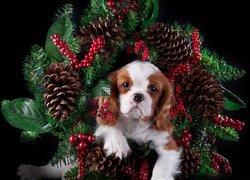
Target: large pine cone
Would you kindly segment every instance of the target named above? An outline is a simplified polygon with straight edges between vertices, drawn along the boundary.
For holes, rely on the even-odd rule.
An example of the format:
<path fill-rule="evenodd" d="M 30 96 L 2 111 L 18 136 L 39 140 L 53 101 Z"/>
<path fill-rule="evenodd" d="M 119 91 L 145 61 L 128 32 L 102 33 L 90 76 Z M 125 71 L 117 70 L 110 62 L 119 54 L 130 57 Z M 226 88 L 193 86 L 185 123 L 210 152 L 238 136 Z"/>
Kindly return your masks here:
<path fill-rule="evenodd" d="M 88 154 L 86 160 L 88 166 L 90 171 L 95 171 L 99 173 L 103 173 L 105 176 L 114 177 L 123 172 L 125 165 L 125 160 L 121 160 L 120 158 L 111 155 L 111 156 L 106 157 L 104 152 L 103 151 L 101 146 L 97 146 L 93 148 L 92 148 L 90 152 Z"/>
<path fill-rule="evenodd" d="M 45 76 L 45 80 L 47 81 L 44 85 L 44 86 L 47 90 L 47 91 L 44 95 L 45 100 L 45 104 L 54 119 L 59 120 L 63 123 L 70 115 L 70 114 L 74 109 L 75 103 L 79 96 L 81 91 L 81 83 L 80 79 L 79 74 L 71 65 L 67 65 L 63 63 L 52 63 L 48 68 L 46 71 Z"/>
<path fill-rule="evenodd" d="M 215 79 L 213 75 L 209 73 L 201 66 L 196 66 L 198 67 L 193 67 L 191 68 L 189 73 L 187 74 L 183 74 L 180 80 L 183 88 L 181 96 L 184 98 L 184 102 L 186 102 L 186 105 L 195 112 L 204 117 L 210 117 L 214 115 L 215 114 L 220 114 L 223 108 L 224 102 L 223 94 L 223 90 L 222 88 Z"/>
<path fill-rule="evenodd" d="M 113 20 L 108 16 L 104 21 L 103 21 L 100 17 L 98 21 L 94 22 L 88 27 L 83 27 L 79 33 L 78 36 L 80 37 L 80 41 L 81 53 L 84 54 L 88 53 L 91 46 L 93 40 L 98 38 L 99 36 L 103 36 L 105 41 L 105 45 L 102 49 L 101 52 L 105 59 L 107 60 L 109 57 L 110 53 L 114 52 L 116 49 L 116 45 L 117 41 L 121 41 L 125 36 L 125 34 L 124 30 L 120 27 L 119 27 L 117 22 Z"/>
<path fill-rule="evenodd" d="M 195 150 L 184 149 L 183 153 L 182 170 L 182 176 L 186 178 L 188 178 L 195 174 L 195 173 L 199 168 L 199 167 L 201 164 L 200 154 L 199 153 L 194 151 Z"/>
<path fill-rule="evenodd" d="M 162 67 L 167 69 L 171 69 L 175 67 L 180 64 L 183 64 L 188 63 L 191 58 L 191 55 L 192 51 L 190 42 L 185 38 L 181 36 L 180 36 L 178 32 L 173 30 L 170 26 L 166 25 L 167 24 L 157 22 L 157 23 L 152 24 L 147 30 L 146 38 L 150 45 L 157 49 L 159 57 L 158 58 L 155 63 L 158 67 Z"/>

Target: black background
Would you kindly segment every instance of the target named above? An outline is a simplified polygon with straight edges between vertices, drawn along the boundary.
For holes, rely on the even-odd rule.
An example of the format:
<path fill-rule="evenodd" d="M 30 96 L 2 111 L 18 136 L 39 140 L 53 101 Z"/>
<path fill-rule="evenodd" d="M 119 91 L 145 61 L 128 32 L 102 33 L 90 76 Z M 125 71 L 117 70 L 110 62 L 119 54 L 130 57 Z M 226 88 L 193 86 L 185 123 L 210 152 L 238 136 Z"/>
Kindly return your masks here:
<path fill-rule="evenodd" d="M 231 90 L 241 97 L 249 105 L 249 87 L 247 87 L 249 82 L 249 29 L 247 28 L 249 21 L 247 18 L 250 15 L 246 3 L 240 1 L 236 1 L 219 4 L 219 1 L 200 1 L 200 3 L 193 1 L 176 1 L 160 0 L 160 11 L 158 20 L 164 22 L 172 24 L 175 21 L 182 23 L 190 23 L 199 29 L 200 33 L 204 36 L 204 46 L 224 57 L 227 62 L 237 67 L 245 69 L 247 73 L 242 79 L 224 84 L 227 88 Z M 23 79 L 22 68 L 22 61 L 29 52 L 30 48 L 33 44 L 38 44 L 44 46 L 47 31 L 51 25 L 54 14 L 65 2 L 69 2 L 74 5 L 75 19 L 77 23 L 81 14 L 90 0 L 77 0 L 73 1 L 57 0 L 47 2 L 41 1 L 30 1 L 32 2 L 21 1 L 13 2 L 8 0 L 5 5 L 1 5 L 1 9 L 7 10 L 1 13 L 1 37 L 0 41 L 1 45 L 0 51 L 1 81 L 1 99 L 12 99 L 22 97 L 32 97 L 27 90 Z M 49 161 L 55 150 L 57 143 L 56 139 L 49 136 L 42 136 L 33 144 L 20 143 L 19 139 L 20 131 L 12 127 L 5 121 L 1 114 L 0 127 L 1 150 L 0 159 L 1 166 L 0 175 L 1 179 L 15 179 L 15 171 L 20 163 L 29 163 L 38 165 L 42 165 Z M 248 165 L 250 160 L 249 155 L 250 150 L 248 142 L 250 132 L 249 113 L 249 109 L 245 109 L 235 112 L 229 112 L 228 115 L 235 119 L 239 119 L 245 122 L 246 126 L 240 134 L 240 140 L 237 142 L 232 142 L 218 141 L 218 151 L 230 160 L 233 170 L 233 176 L 228 177 L 220 176 L 216 179 L 240 179 L 244 177 L 250 177 Z"/>

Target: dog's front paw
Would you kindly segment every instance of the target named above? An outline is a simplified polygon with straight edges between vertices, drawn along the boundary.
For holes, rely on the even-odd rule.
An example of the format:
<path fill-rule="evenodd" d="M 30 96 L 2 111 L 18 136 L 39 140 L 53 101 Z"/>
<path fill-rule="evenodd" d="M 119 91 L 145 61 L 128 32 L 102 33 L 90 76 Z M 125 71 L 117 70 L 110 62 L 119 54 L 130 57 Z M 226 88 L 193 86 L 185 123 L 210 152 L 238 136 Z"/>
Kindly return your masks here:
<path fill-rule="evenodd" d="M 21 177 L 19 178 L 22 180 L 37 180 L 41 179 L 39 172 L 39 168 L 36 166 L 31 165 L 27 165 L 21 164 L 18 169 L 17 171 L 17 175 Z"/>
<path fill-rule="evenodd" d="M 162 177 L 156 176 L 158 177 L 154 176 L 150 179 L 153 180 L 173 180 L 175 179 L 171 176 L 166 177 Z"/>
<path fill-rule="evenodd" d="M 106 155 L 108 156 L 112 154 L 115 154 L 115 156 L 120 158 L 121 160 L 123 156 L 124 157 L 127 157 L 131 150 L 129 146 L 125 137 L 123 136 L 119 137 L 115 137 L 106 139 L 104 146 L 104 150 L 106 151 Z"/>

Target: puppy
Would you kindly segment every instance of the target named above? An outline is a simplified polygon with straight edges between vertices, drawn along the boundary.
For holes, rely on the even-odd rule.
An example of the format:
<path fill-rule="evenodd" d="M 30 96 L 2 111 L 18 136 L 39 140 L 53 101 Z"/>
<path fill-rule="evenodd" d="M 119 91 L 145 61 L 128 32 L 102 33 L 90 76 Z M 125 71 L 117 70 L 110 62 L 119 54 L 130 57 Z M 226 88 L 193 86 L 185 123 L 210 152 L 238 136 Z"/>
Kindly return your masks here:
<path fill-rule="evenodd" d="M 105 102 L 110 103 L 110 108 L 109 108 L 113 115 L 112 121 L 108 122 L 97 118 L 98 126 L 95 132 L 96 138 L 102 140 L 104 143 L 104 149 L 107 155 L 114 154 L 121 159 L 127 157 L 131 150 L 126 139 L 131 139 L 135 141 L 139 144 L 150 143 L 150 147 L 156 151 L 158 155 L 158 158 L 154 166 L 151 180 L 174 180 L 174 176 L 179 173 L 179 169 L 181 150 L 176 144 L 171 135 L 174 129 L 169 116 L 170 109 L 174 102 L 173 94 L 173 90 L 170 82 L 158 68 L 149 62 L 133 61 L 120 69 L 110 74 L 109 78 L 111 83 L 111 92 L 110 96 L 99 98 L 99 107 Z M 18 170 L 17 174 L 23 179 L 34 180 L 45 178 L 62 178 L 65 172 L 75 165 L 64 166 L 59 168 L 48 165 L 38 167 L 30 165 L 21 165 Z"/>
<path fill-rule="evenodd" d="M 151 148 L 157 152 L 158 158 L 154 166 L 151 180 L 173 180 L 175 175 L 179 172 L 179 169 L 181 149 L 176 144 L 171 135 L 174 128 L 170 121 L 169 112 L 174 101 L 173 94 L 173 89 L 170 82 L 158 68 L 152 64 L 148 62 L 135 61 L 112 73 L 109 77 L 111 84 L 111 92 L 110 96 L 100 98 L 101 104 L 106 101 L 110 104 L 112 112 L 114 116 L 110 124 L 108 124 L 104 121 L 97 119 L 99 126 L 95 133 L 96 137 L 104 141 L 104 149 L 107 155 L 115 154 L 117 157 L 122 158 L 127 156 L 131 151 L 127 142 L 127 138 L 135 141 L 140 144 L 149 142 Z"/>

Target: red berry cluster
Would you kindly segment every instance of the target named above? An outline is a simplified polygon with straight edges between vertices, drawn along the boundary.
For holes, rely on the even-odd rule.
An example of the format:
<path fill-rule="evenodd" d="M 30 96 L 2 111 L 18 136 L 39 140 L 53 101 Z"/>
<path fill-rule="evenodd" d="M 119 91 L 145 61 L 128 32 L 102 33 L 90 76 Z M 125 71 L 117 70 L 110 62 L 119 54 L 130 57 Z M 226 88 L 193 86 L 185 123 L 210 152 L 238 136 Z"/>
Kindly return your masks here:
<path fill-rule="evenodd" d="M 149 172 L 149 166 L 147 161 L 145 160 L 143 160 L 141 164 L 140 171 L 140 178 L 138 179 L 143 180 L 148 180 Z"/>
<path fill-rule="evenodd" d="M 175 107 L 171 108 L 170 112 L 170 116 L 173 118 L 177 116 L 178 115 L 180 115 L 179 118 L 181 121 L 182 117 L 181 115 L 185 115 L 185 117 L 189 120 L 187 121 L 192 122 L 192 118 L 191 117 L 188 113 L 184 105 L 183 99 L 180 96 L 179 98 L 179 94 L 183 91 L 182 90 L 181 86 L 177 85 L 175 89 L 175 97 L 177 104 Z"/>
<path fill-rule="evenodd" d="M 69 140 L 71 144 L 74 144 L 75 146 L 76 151 L 78 155 L 78 165 L 79 169 L 77 177 L 78 179 L 82 179 L 85 175 L 85 163 L 86 157 L 89 151 L 89 147 L 88 143 L 93 143 L 95 141 L 95 137 L 92 135 L 85 134 L 81 133 L 77 134 L 79 135 L 71 135 Z"/>
<path fill-rule="evenodd" d="M 56 35 L 51 36 L 51 38 L 55 45 L 56 46 L 58 47 L 61 53 L 67 57 L 71 64 L 73 64 L 76 69 L 82 68 L 83 67 L 87 67 L 91 66 L 93 60 L 95 55 L 102 49 L 105 44 L 105 41 L 103 37 L 101 36 L 100 36 L 92 42 L 91 47 L 88 53 L 88 54 L 85 55 L 84 59 L 81 60 L 81 62 L 78 62 L 78 60 L 76 56 L 70 49 L 67 44 L 67 43 L 60 39 L 59 35 L 58 34 L 54 34 Z"/>
<path fill-rule="evenodd" d="M 143 61 L 147 61 L 149 58 L 149 48 L 146 46 L 144 41 L 142 40 L 135 42 L 134 45 L 134 53 L 136 54 L 140 54 L 138 53 L 142 52 L 141 55 L 142 55 L 141 60 Z"/>
<path fill-rule="evenodd" d="M 175 78 L 181 74 L 184 73 L 184 74 L 189 72 L 190 70 L 190 65 L 188 64 L 181 64 L 179 65 L 174 69 L 166 73 L 166 75 L 170 80 L 172 84 L 174 84 Z"/>
<path fill-rule="evenodd" d="M 215 115 L 214 120 L 217 125 L 221 125 L 221 126 L 233 128 L 238 131 L 238 132 L 242 130 L 242 129 L 245 125 L 245 123 L 240 121 L 241 120 L 236 120 L 234 121 L 233 119 L 226 116 L 223 117 L 220 115 L 217 116 L 216 117 Z"/>
<path fill-rule="evenodd" d="M 126 165 L 124 169 L 124 173 L 129 176 L 131 180 L 138 180 L 139 175 L 138 172 L 137 173 L 134 167 L 133 169 L 130 165 Z"/>
<path fill-rule="evenodd" d="M 213 158 L 212 163 L 213 164 L 211 164 L 214 169 L 218 172 L 220 170 L 220 166 L 222 166 L 222 172 L 226 174 L 231 174 L 232 172 L 232 171 L 229 161 L 225 158 L 217 153 L 213 153 L 212 160 Z"/>
<path fill-rule="evenodd" d="M 195 64 L 201 61 L 201 57 L 200 48 L 201 42 L 199 38 L 199 34 L 198 29 L 194 29 L 193 33 L 192 34 L 192 38 L 193 54 L 193 58 L 191 62 L 191 63 Z"/>
<path fill-rule="evenodd" d="M 113 115 L 111 111 L 108 110 L 108 109 L 110 106 L 108 102 L 106 102 L 99 108 L 98 112 L 99 110 L 99 116 L 100 116 L 102 120 L 111 121 L 113 119 Z"/>
<path fill-rule="evenodd" d="M 179 145 L 181 145 L 185 148 L 189 148 L 190 146 L 190 140 L 192 139 L 192 135 L 187 129 L 183 129 L 181 133 L 182 135 L 182 137 L 180 138 L 176 138 L 176 143 Z"/>
<path fill-rule="evenodd" d="M 137 0 L 131 2 L 131 0 L 107 0 L 107 6 L 112 9 L 113 15 L 114 13 L 117 17 L 117 18 L 121 23 L 124 19 L 124 17 L 131 9 L 136 10 L 137 6 L 136 3 L 137 5 Z"/>

